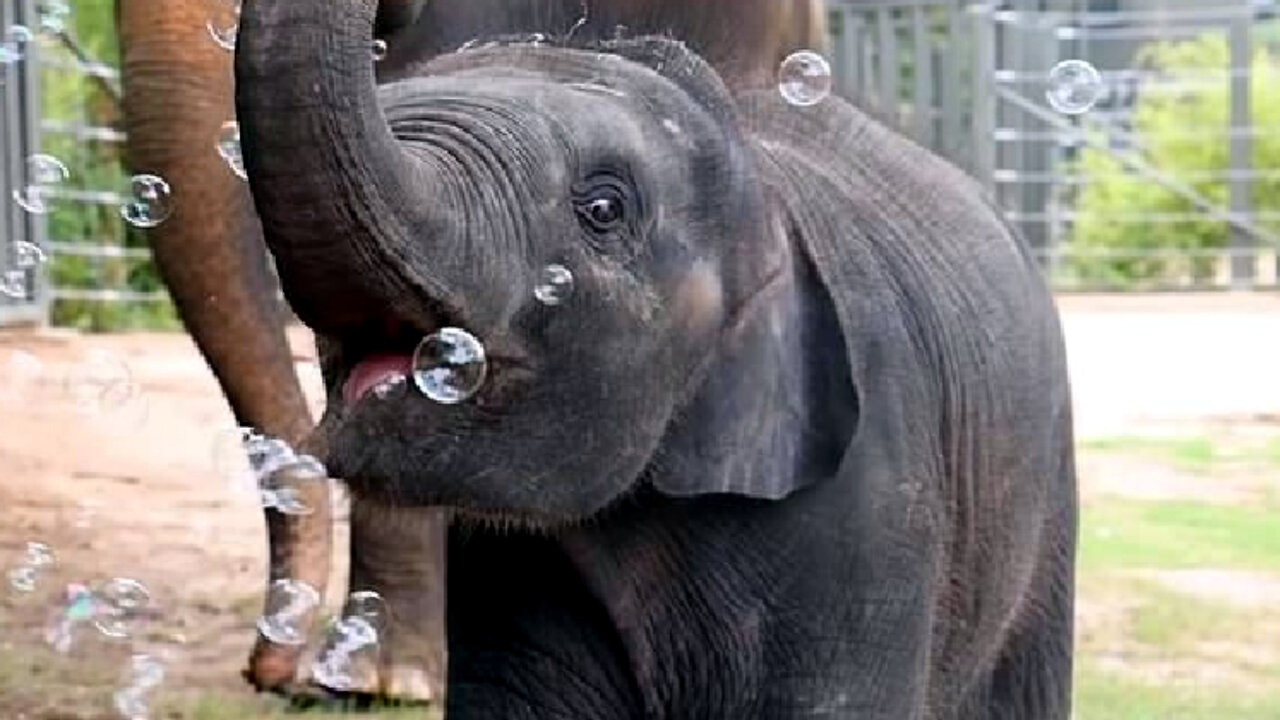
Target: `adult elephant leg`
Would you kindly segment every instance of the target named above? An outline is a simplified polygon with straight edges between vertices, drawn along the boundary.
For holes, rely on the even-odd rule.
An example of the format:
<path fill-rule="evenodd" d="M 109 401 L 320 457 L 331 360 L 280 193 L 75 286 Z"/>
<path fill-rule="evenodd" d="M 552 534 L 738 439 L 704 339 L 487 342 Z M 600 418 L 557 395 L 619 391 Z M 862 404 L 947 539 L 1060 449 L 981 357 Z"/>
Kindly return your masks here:
<path fill-rule="evenodd" d="M 221 124 L 232 117 L 232 55 L 213 42 L 206 27 L 209 16 L 205 3 L 192 1 L 117 0 L 116 13 L 122 59 L 125 121 L 129 139 L 127 164 L 136 171 L 162 175 L 172 186 L 175 202 L 173 216 L 148 234 L 157 265 L 187 328 L 217 378 L 238 422 L 297 445 L 314 426 L 294 369 L 259 228 L 246 187 L 223 162 L 215 147 Z M 329 571 L 331 518 L 328 484 L 306 486 L 303 499 L 315 512 L 305 516 L 285 516 L 270 510 L 267 514 L 271 579 L 290 577 L 309 583 L 323 593 Z M 273 644 L 260 637 L 253 651 L 246 677 L 260 688 L 280 688 L 293 678 L 299 649 Z"/>
<path fill-rule="evenodd" d="M 360 668 L 353 691 L 408 701 L 441 702 L 445 693 L 446 660 L 445 623 L 445 571 L 446 521 L 443 511 L 433 509 L 385 508 L 356 497 L 351 502 L 350 590 L 353 594 L 362 590 L 376 590 L 386 602 L 386 627 L 377 668 Z"/>

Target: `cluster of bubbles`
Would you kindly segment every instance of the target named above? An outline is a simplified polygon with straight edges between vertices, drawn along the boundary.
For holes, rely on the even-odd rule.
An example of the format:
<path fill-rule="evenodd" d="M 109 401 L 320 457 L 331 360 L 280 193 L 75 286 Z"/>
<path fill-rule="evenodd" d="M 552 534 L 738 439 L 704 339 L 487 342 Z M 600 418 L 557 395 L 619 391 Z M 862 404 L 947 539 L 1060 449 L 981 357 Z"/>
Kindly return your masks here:
<path fill-rule="evenodd" d="M 66 585 L 44 631 L 44 641 L 56 651 L 65 654 L 72 649 L 81 630 L 91 627 L 101 637 L 116 640 L 137 637 L 153 610 L 152 595 L 142 582 L 126 577 L 114 577 L 97 584 L 71 583 Z M 148 716 L 147 696 L 163 679 L 163 665 L 150 655 L 134 655 L 130 671 L 113 697 L 115 706 L 119 713 L 130 720 L 146 720 Z M 56 563 L 56 557 L 52 549 L 44 543 L 29 541 L 19 561 L 5 573 L 9 590 L 21 596 L 31 596 L 45 584 L 46 578 Z"/>
<path fill-rule="evenodd" d="M 12 25 L 6 29 L 0 41 L 0 65 L 7 65 L 19 62 L 25 58 L 29 46 L 36 38 L 36 33 L 24 25 Z M 38 5 L 38 32 L 47 35 L 57 35 L 63 33 L 72 10 L 69 3 L 64 0 L 45 0 Z"/>
<path fill-rule="evenodd" d="M 143 228 L 152 228 L 162 223 L 171 215 L 173 208 L 172 190 L 165 179 L 152 174 L 139 174 L 131 177 L 125 201 L 119 207 L 119 215 L 132 226 Z M 13 200 L 22 209 L 33 214 L 47 214 L 50 210 L 50 200 L 57 196 L 61 186 L 70 179 L 71 174 L 64 162 L 51 155 L 37 152 L 26 159 L 26 185 L 13 191 Z"/>
<path fill-rule="evenodd" d="M 359 680 L 357 671 L 362 664 L 375 658 L 387 619 L 386 604 L 379 594 L 370 590 L 352 592 L 345 605 L 342 616 L 334 619 L 329 625 L 320 649 L 310 669 L 312 678 L 328 688 L 339 691 L 354 690 Z M 286 578 L 275 581 L 269 588 L 265 614 L 258 620 L 257 627 L 262 636 L 277 644 L 299 646 L 306 642 L 311 617 L 321 602 L 321 595 L 313 586 L 298 580 Z"/>
<path fill-rule="evenodd" d="M 255 495 L 262 507 L 290 515 L 305 515 L 314 510 L 302 501 L 299 490 L 304 483 L 326 483 L 329 475 L 322 463 L 312 456 L 298 453 L 285 441 L 258 432 L 249 428 L 236 428 L 216 436 L 214 446 L 214 468 L 229 484 L 235 493 Z"/>
<path fill-rule="evenodd" d="M 120 422 L 144 421 L 147 408 L 144 396 L 126 360 L 111 352 L 96 348 L 89 351 L 66 371 L 60 378 L 52 373 L 36 355 L 23 350 L 11 350 L 0 361 L 0 407 L 30 407 L 34 402 L 46 407 L 51 399 L 67 403 L 79 414 L 85 416 L 109 416 Z M 46 386 L 60 394 L 54 397 L 44 393 Z"/>

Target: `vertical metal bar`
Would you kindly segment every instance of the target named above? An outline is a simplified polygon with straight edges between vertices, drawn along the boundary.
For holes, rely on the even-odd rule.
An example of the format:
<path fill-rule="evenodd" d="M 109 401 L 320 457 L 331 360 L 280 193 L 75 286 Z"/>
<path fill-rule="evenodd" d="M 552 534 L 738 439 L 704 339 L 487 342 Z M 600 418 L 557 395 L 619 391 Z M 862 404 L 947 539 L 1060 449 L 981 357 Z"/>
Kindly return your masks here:
<path fill-rule="evenodd" d="M 1245 219 L 1252 211 L 1252 183 L 1249 176 L 1253 163 L 1253 143 L 1249 131 L 1251 124 L 1251 68 L 1252 62 L 1251 19 L 1242 13 L 1231 20 L 1229 32 L 1231 74 L 1230 109 L 1230 158 L 1231 178 L 1229 184 L 1229 209 L 1234 216 Z M 1238 289 L 1252 286 L 1256 271 L 1254 240 L 1251 235 L 1234 226 L 1231 231 L 1230 244 L 1232 255 L 1232 287 Z M 1241 0 L 1242 4 L 1249 7 L 1249 0 Z"/>
<path fill-rule="evenodd" d="M 911 8 L 912 44 L 914 52 L 913 103 L 913 116 L 916 132 L 920 141 L 929 147 L 937 149 L 938 145 L 935 133 L 934 114 L 932 64 L 932 39 L 925 6 L 916 5 Z"/>
<path fill-rule="evenodd" d="M 852 7 L 841 5 L 842 42 L 844 54 L 849 63 L 848 71 L 850 92 L 850 97 L 856 102 L 865 102 L 866 96 L 865 77 L 867 70 L 865 45 L 862 41 L 863 34 L 862 19 Z"/>
<path fill-rule="evenodd" d="M 23 64 L 22 80 L 24 140 L 23 156 L 38 152 L 42 145 L 40 121 L 42 116 L 42 102 L 40 90 L 40 43 L 32 42 L 27 60 Z M 42 325 L 48 323 L 49 293 L 49 273 L 46 264 L 40 263 L 31 272 L 33 280 L 32 318 Z M 27 241 L 46 249 L 47 217 L 43 215 L 26 215 Z M 23 23 L 34 30 L 38 30 L 38 13 L 35 0 L 22 0 L 20 17 Z"/>
<path fill-rule="evenodd" d="M 973 121 L 972 125 L 973 143 L 973 161 L 972 166 L 974 177 L 990 191 L 994 190 L 993 175 L 995 165 L 994 132 L 998 99 L 994 90 L 995 74 L 997 70 L 997 39 L 996 24 L 991 6 L 971 6 L 975 56 L 974 75 Z"/>
<path fill-rule="evenodd" d="M 962 67 L 973 64 L 965 48 L 964 10 L 960 1 L 946 8 L 948 29 L 946 46 L 942 49 L 944 78 L 941 87 L 942 136 L 941 145 L 943 152 L 951 157 L 953 161 L 960 162 L 962 148 L 967 145 L 962 138 L 964 127 L 962 92 Z M 972 171 L 972 158 L 966 158 L 962 161 Z"/>
<path fill-rule="evenodd" d="M 879 86 L 882 110 L 887 116 L 896 122 L 898 118 L 898 110 L 900 94 L 898 51 L 894 12 L 893 8 L 881 7 L 876 10 L 877 41 L 879 60 Z"/>

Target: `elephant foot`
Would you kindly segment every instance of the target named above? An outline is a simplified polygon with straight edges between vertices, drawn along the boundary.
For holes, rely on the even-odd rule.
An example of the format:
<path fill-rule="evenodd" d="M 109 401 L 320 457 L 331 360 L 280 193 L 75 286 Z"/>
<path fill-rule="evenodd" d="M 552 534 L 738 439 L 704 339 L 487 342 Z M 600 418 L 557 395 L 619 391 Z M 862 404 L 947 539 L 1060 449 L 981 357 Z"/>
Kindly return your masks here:
<path fill-rule="evenodd" d="M 289 694 L 285 691 L 294 684 L 301 648 L 273 643 L 259 636 L 251 653 L 248 666 L 242 673 L 242 677 L 258 692 L 270 692 L 280 694 Z"/>
<path fill-rule="evenodd" d="M 313 690 L 336 702 L 349 701 L 363 708 L 368 704 L 400 706 L 423 706 L 437 704 L 440 694 L 430 680 L 429 674 L 422 668 L 405 665 L 394 665 L 375 668 L 369 663 L 364 663 L 352 671 L 352 682 L 342 689 L 329 687 L 315 677 L 309 678 L 306 684 Z"/>

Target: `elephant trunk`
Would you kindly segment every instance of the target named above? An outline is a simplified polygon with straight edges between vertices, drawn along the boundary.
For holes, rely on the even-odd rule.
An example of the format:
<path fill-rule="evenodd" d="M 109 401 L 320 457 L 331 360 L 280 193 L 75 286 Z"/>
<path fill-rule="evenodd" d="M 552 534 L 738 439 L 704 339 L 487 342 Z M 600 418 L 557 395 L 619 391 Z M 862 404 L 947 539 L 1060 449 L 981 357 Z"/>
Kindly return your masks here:
<path fill-rule="evenodd" d="M 423 229 L 435 225 L 424 214 L 422 199 L 445 197 L 428 165 L 412 158 L 396 140 L 379 105 L 372 56 L 373 31 L 379 0 L 244 0 L 236 59 L 236 103 L 245 163 L 254 200 L 287 297 L 300 319 L 317 331 L 339 333 L 365 324 L 411 293 L 448 301 L 447 289 L 410 273 L 408 259 L 410 238 L 420 244 Z"/>

